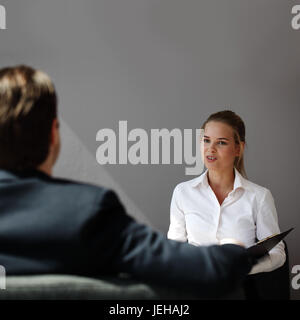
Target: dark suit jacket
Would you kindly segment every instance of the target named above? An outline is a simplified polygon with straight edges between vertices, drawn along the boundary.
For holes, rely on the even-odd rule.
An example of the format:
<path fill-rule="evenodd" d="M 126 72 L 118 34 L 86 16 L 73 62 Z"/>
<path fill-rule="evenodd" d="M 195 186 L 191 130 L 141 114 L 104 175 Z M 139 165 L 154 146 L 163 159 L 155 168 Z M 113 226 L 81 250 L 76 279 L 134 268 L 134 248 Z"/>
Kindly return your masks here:
<path fill-rule="evenodd" d="M 252 267 L 245 249 L 235 245 L 197 247 L 167 239 L 163 234 L 156 232 L 149 227 L 136 223 L 126 212 L 113 191 L 97 186 L 66 180 L 53 178 L 39 171 L 33 171 L 20 174 L 0 169 L 0 265 L 4 266 L 8 275 L 57 273 L 96 276 L 109 273 L 128 273 L 137 279 L 145 282 L 195 290 L 199 296 L 214 297 L 229 291 L 242 280 Z"/>

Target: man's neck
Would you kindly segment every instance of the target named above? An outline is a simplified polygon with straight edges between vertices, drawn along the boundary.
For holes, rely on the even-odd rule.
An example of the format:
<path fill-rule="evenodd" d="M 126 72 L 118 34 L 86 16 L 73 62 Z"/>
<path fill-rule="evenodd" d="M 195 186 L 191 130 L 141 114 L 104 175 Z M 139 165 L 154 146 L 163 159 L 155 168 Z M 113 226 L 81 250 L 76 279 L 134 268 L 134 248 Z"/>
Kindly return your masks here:
<path fill-rule="evenodd" d="M 37 170 L 38 170 L 50 176 L 52 176 L 52 167 L 45 165 L 47 164 L 44 164 L 40 165 L 38 168 L 37 166 Z"/>

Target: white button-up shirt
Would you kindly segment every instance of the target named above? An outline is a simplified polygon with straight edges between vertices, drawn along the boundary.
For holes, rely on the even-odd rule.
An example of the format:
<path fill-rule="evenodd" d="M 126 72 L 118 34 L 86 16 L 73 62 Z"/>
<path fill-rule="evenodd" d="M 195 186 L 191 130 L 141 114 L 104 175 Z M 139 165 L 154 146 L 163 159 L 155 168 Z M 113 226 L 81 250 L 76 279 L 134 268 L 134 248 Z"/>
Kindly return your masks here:
<path fill-rule="evenodd" d="M 235 173 L 234 188 L 220 205 L 215 195 L 208 182 L 207 175 L 208 170 L 195 179 L 178 184 L 173 193 L 171 204 L 170 221 L 170 225 L 168 233 L 168 238 L 179 241 L 187 241 L 191 244 L 199 246 L 204 245 L 219 244 L 220 240 L 227 238 L 233 238 L 241 242 L 247 247 L 252 246 L 256 241 L 280 232 L 278 224 L 277 214 L 273 198 L 269 190 L 251 182 L 241 176 L 239 172 L 235 168 Z M 271 250 L 268 255 L 260 260 L 252 269 L 250 273 L 264 272 L 271 271 L 283 265 L 286 259 L 285 255 L 283 242 L 281 242 Z"/>

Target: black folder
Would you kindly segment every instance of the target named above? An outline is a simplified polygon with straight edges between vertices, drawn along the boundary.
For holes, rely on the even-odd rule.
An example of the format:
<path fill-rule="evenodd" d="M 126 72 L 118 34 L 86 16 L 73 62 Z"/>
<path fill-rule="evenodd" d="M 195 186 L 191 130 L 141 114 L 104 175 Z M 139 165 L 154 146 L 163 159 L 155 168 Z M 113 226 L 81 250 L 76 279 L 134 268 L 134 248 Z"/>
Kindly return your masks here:
<path fill-rule="evenodd" d="M 295 228 L 291 228 L 291 229 L 281 233 L 273 235 L 261 240 L 254 245 L 248 248 L 247 249 L 247 250 L 253 258 L 258 259 L 264 256 L 265 255 L 275 246 L 289 233 Z"/>

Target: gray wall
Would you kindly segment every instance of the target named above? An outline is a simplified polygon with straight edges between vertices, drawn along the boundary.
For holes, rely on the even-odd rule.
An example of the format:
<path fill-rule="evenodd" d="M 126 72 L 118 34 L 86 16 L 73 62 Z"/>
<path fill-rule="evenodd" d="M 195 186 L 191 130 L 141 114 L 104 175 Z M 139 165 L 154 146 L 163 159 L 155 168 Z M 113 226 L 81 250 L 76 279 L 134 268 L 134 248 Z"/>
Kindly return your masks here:
<path fill-rule="evenodd" d="M 296 230 L 287 239 L 290 252 L 290 266 L 300 264 L 300 254 L 296 244 L 300 239 L 299 171 L 300 155 L 299 147 L 300 91 L 298 87 L 300 78 L 300 32 L 291 28 L 291 8 L 295 1 L 267 0 L 263 1 L 215 0 L 50 0 L 1 0 L 7 11 L 7 30 L 0 30 L 0 66 L 24 63 L 43 69 L 54 79 L 60 98 L 60 116 L 62 120 L 63 150 L 55 171 L 57 175 L 70 177 L 113 187 L 118 191 L 130 214 L 166 233 L 169 221 L 169 205 L 172 192 L 177 183 L 194 177 L 185 175 L 185 165 L 98 165 L 95 157 L 97 148 L 96 133 L 100 128 L 111 128 L 117 131 L 119 120 L 127 120 L 129 129 L 142 128 L 148 131 L 153 128 L 197 129 L 210 113 L 227 108 L 234 110 L 245 120 L 247 131 L 246 169 L 249 179 L 270 189 L 276 202 L 281 230 L 294 226 Z M 300 300 L 300 290 L 292 290 L 293 297 Z"/>

